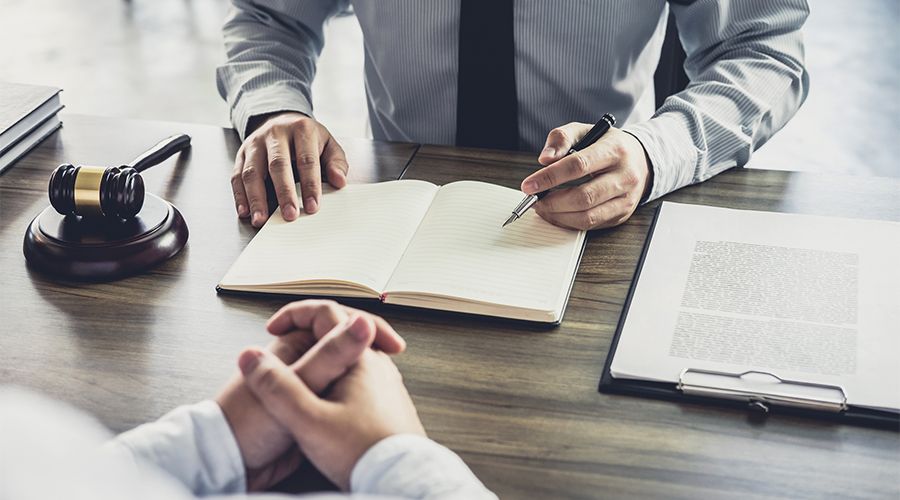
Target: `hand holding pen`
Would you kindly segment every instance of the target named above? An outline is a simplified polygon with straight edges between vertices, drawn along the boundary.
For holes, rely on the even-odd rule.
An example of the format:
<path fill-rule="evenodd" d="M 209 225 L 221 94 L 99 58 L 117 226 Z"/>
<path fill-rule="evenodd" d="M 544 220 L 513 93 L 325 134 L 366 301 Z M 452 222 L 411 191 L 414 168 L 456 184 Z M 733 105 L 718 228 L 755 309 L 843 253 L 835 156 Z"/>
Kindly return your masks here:
<path fill-rule="evenodd" d="M 517 207 L 519 216 L 532 206 L 538 215 L 554 224 L 564 227 L 587 230 L 615 226 L 628 219 L 652 184 L 650 164 L 642 145 L 634 136 L 613 127 L 615 120 L 611 115 L 606 115 L 593 126 L 581 123 L 571 123 L 555 129 L 549 133 L 545 146 L 539 157 L 539 162 L 545 166 L 522 181 L 522 190 L 528 197 Z M 517 219 L 515 211 L 506 224 Z"/>

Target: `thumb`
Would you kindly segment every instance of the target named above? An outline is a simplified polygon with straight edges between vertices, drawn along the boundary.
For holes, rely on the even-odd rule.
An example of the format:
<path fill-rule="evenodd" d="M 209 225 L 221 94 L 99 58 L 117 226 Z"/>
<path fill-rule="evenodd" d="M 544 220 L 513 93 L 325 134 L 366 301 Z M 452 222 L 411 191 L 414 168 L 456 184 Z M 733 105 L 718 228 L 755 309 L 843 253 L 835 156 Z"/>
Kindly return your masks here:
<path fill-rule="evenodd" d="M 586 133 L 590 130 L 591 125 L 583 123 L 572 122 L 553 129 L 548 135 L 544 148 L 541 152 L 538 159 L 539 163 L 545 166 L 550 164 L 564 157 L 570 148 Z"/>
<path fill-rule="evenodd" d="M 366 350 L 371 346 L 375 336 L 375 325 L 369 317 L 357 314 L 346 321 L 336 326 L 323 337 L 291 366 L 292 370 L 304 381 L 311 390 L 320 393 L 334 381 L 344 374 L 348 368 L 355 364 Z"/>
<path fill-rule="evenodd" d="M 270 415 L 297 438 L 303 429 L 309 427 L 310 422 L 317 419 L 319 414 L 324 408 L 324 404 L 291 369 L 273 354 L 257 348 L 249 348 L 240 354 L 238 363 L 246 384 L 251 391 L 259 400 Z"/>
<path fill-rule="evenodd" d="M 326 140 L 321 156 L 324 167 L 326 178 L 331 185 L 337 188 L 341 188 L 346 186 L 349 169 L 349 165 L 344 151 L 340 145 L 333 137 L 329 135 Z"/>

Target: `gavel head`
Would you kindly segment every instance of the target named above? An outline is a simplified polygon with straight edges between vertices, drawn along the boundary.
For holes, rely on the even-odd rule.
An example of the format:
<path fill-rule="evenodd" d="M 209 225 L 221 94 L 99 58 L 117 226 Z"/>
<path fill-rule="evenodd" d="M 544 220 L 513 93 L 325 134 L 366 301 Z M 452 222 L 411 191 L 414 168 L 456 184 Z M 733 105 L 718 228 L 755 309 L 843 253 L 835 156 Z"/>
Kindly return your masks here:
<path fill-rule="evenodd" d="M 86 217 L 103 217 L 123 219 L 130 219 L 136 216 L 143 205 L 145 193 L 144 184 L 140 174 L 132 167 L 110 167 L 74 166 L 70 164 L 63 164 L 56 168 L 51 176 L 49 184 L 49 199 L 55 210 L 63 215 L 76 215 Z"/>

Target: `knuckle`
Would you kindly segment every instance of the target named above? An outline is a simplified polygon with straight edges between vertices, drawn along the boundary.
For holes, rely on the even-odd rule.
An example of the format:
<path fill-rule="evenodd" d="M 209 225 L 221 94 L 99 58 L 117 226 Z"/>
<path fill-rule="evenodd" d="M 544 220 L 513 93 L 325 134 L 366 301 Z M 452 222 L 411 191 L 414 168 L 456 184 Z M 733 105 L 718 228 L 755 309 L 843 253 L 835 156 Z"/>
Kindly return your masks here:
<path fill-rule="evenodd" d="M 580 228 L 586 230 L 592 228 L 597 222 L 597 218 L 594 212 L 590 211 L 585 213 L 581 218 L 580 224 Z"/>
<path fill-rule="evenodd" d="M 297 162 L 299 167 L 306 169 L 312 168 L 316 166 L 318 162 L 318 158 L 317 155 L 310 153 L 301 153 L 297 155 Z"/>
<path fill-rule="evenodd" d="M 590 162 L 583 152 L 579 152 L 573 155 L 572 169 L 572 173 L 576 176 L 581 177 L 588 175 L 590 172 Z"/>
<path fill-rule="evenodd" d="M 270 157 L 268 166 L 270 171 L 275 172 L 282 172 L 288 169 L 290 164 L 289 160 L 283 155 L 278 152 Z"/>
<path fill-rule="evenodd" d="M 540 185 L 545 188 L 556 185 L 555 178 L 555 174 L 550 170 L 546 170 L 540 178 Z"/>
<path fill-rule="evenodd" d="M 280 184 L 276 188 L 276 193 L 277 197 L 283 201 L 291 197 L 291 195 L 295 193 L 294 189 L 290 185 Z"/>
<path fill-rule="evenodd" d="M 561 143 L 567 141 L 568 135 L 564 129 L 560 127 L 558 127 L 551 130 L 549 134 L 549 138 L 555 142 Z"/>
<path fill-rule="evenodd" d="M 266 198 L 261 198 L 257 195 L 252 193 L 252 191 L 247 193 L 247 198 L 251 211 L 261 211 L 266 204 Z"/>
<path fill-rule="evenodd" d="M 571 160 L 568 167 L 570 177 L 579 178 L 586 176 L 590 171 L 590 166 L 588 160 L 584 157 L 584 153 L 579 152 L 570 156 Z"/>
<path fill-rule="evenodd" d="M 332 341 L 328 341 L 323 344 L 321 348 L 321 352 L 328 357 L 333 358 L 338 356 L 341 352 L 340 346 L 336 342 Z"/>
<path fill-rule="evenodd" d="M 258 381 L 258 386 L 260 390 L 267 394 L 276 395 L 281 392 L 281 386 L 279 382 L 279 378 L 277 372 L 270 368 L 266 368 L 260 375 Z"/>
<path fill-rule="evenodd" d="M 323 305 L 323 310 L 334 316 L 339 316 L 345 312 L 344 307 L 332 300 L 327 300 Z"/>
<path fill-rule="evenodd" d="M 316 192 L 320 185 L 318 181 L 314 179 L 310 180 L 304 180 L 302 183 L 302 190 L 305 192 Z"/>
<path fill-rule="evenodd" d="M 305 307 L 310 307 L 315 308 L 317 314 L 321 312 L 329 307 L 332 301 L 328 299 L 307 299 L 299 302 L 295 302 L 295 304 L 303 305 Z"/>
<path fill-rule="evenodd" d="M 626 145 L 622 142 L 615 142 L 612 147 L 612 152 L 616 158 L 624 158 L 627 154 L 627 150 Z"/>
<path fill-rule="evenodd" d="M 315 302 L 316 312 L 317 316 L 321 315 L 325 315 L 338 316 L 342 310 L 340 305 L 336 302 L 332 300 L 326 299 L 320 299 Z"/>
<path fill-rule="evenodd" d="M 580 209 L 587 209 L 595 206 L 596 196 L 593 190 L 589 188 L 582 187 L 578 191 L 578 204 Z"/>
<path fill-rule="evenodd" d="M 254 165 L 246 165 L 242 171 L 240 175 L 242 180 L 246 182 L 255 180 L 258 176 L 258 168 Z"/>
<path fill-rule="evenodd" d="M 623 174 L 622 181 L 623 186 L 627 188 L 632 188 L 637 186 L 639 181 L 638 176 L 634 172 L 630 170 L 626 170 Z"/>
<path fill-rule="evenodd" d="M 308 132 L 314 129 L 314 122 L 309 117 L 303 116 L 299 116 L 294 120 L 292 122 L 292 127 L 296 130 L 302 132 Z"/>
<path fill-rule="evenodd" d="M 250 154 L 259 149 L 265 149 L 266 137 L 272 126 L 262 126 L 256 133 L 252 134 L 248 141 L 249 145 L 247 149 L 247 154 Z"/>

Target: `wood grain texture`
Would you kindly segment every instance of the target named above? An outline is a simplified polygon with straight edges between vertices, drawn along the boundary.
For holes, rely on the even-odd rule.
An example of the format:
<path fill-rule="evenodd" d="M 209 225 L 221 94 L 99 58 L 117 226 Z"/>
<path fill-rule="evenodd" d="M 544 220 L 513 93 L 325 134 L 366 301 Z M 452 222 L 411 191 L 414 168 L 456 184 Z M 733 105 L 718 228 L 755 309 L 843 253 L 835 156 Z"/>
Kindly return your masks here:
<path fill-rule="evenodd" d="M 256 231 L 235 219 L 228 179 L 237 140 L 231 131 L 205 126 L 65 116 L 65 127 L 0 178 L 0 382 L 24 385 L 72 403 L 92 413 L 116 432 L 157 417 L 178 405 L 212 396 L 234 369 L 236 356 L 243 346 L 268 342 L 262 324 L 285 300 L 216 296 L 213 287 Z M 409 342 L 408 352 L 396 358 L 430 436 L 461 454 L 480 478 L 503 498 L 696 497 L 748 498 L 895 497 L 899 496 L 900 438 L 896 433 L 782 416 L 760 423 L 737 411 L 597 393 L 598 380 L 656 202 L 649 204 L 619 228 L 592 233 L 562 326 L 550 329 L 475 317 L 363 303 L 364 307 L 388 318 Z M 147 172 L 148 190 L 172 201 L 182 210 L 192 231 L 187 249 L 173 260 L 147 274 L 108 284 L 59 284 L 27 269 L 20 248 L 27 223 L 46 205 L 46 184 L 50 171 L 61 161 L 102 165 L 120 163 L 174 131 L 190 133 L 195 141 L 189 158 L 170 161 Z M 900 180 L 836 177 L 755 170 L 732 170 L 707 183 L 677 191 L 665 199 L 722 206 L 900 220 Z M 513 187 L 534 168 L 534 159 L 526 155 L 430 146 L 397 145 L 344 140 L 355 181 L 385 180 L 401 174 L 442 184 L 461 179 L 483 180 Z"/>
<path fill-rule="evenodd" d="M 657 201 L 640 208 L 624 226 L 591 234 L 562 326 L 551 331 L 534 331 L 463 317 L 431 317 L 411 312 L 390 315 L 393 324 L 410 340 L 409 352 L 397 359 L 432 437 L 458 451 L 488 486 L 507 498 L 688 497 L 896 497 L 900 491 L 900 437 L 894 432 L 836 425 L 818 420 L 777 417 L 758 423 L 740 411 L 597 393 L 597 384 Z M 773 171 L 733 169 L 708 182 L 672 193 L 665 200 L 740 208 L 892 220 L 900 220 L 900 181 L 892 179 L 843 177 Z M 463 179 L 483 180 L 515 188 L 536 165 L 534 156 L 422 145 L 403 177 L 445 183 Z"/>
<path fill-rule="evenodd" d="M 231 300 L 218 297 L 213 288 L 255 233 L 248 223 L 236 219 L 229 179 L 239 142 L 233 131 L 209 126 L 63 115 L 64 127 L 0 177 L 0 343 L 0 382 L 26 385 L 90 411 L 118 432 L 154 418 L 180 404 L 211 397 L 236 368 L 236 357 L 244 346 L 269 342 L 263 322 L 284 303 L 277 300 Z M 192 135 L 191 150 L 143 173 L 148 191 L 173 202 L 183 214 L 191 231 L 187 246 L 177 256 L 146 274 L 105 284 L 57 283 L 27 268 L 21 247 L 27 225 L 48 203 L 46 187 L 52 170 L 62 162 L 103 166 L 124 164 L 165 136 L 182 132 Z M 371 182 L 398 178 L 415 150 L 416 145 L 377 143 L 365 140 L 343 140 L 352 168 L 352 182 Z"/>

